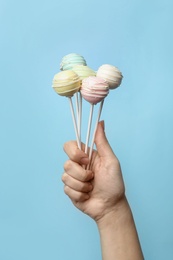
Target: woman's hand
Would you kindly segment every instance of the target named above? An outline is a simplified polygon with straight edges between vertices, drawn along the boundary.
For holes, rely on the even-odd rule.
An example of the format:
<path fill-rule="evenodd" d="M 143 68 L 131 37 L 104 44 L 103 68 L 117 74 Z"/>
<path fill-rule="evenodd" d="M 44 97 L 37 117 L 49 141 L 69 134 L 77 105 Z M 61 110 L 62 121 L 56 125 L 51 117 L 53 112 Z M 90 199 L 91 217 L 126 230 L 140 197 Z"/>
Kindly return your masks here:
<path fill-rule="evenodd" d="M 116 209 L 119 204 L 125 197 L 125 190 L 120 166 L 119 162 L 117 158 L 113 152 L 106 138 L 104 130 L 104 123 L 103 121 L 98 124 L 98 126 L 95 138 L 96 150 L 93 151 L 92 159 L 90 163 L 90 170 L 85 170 L 86 166 L 89 162 L 88 156 L 84 152 L 84 145 L 82 146 L 82 150 L 79 150 L 75 141 L 71 141 L 64 144 L 64 150 L 70 159 L 64 164 L 64 173 L 61 180 L 65 183 L 64 188 L 65 193 L 69 196 L 75 206 L 82 211 L 97 221 L 101 218 L 106 214 Z"/>

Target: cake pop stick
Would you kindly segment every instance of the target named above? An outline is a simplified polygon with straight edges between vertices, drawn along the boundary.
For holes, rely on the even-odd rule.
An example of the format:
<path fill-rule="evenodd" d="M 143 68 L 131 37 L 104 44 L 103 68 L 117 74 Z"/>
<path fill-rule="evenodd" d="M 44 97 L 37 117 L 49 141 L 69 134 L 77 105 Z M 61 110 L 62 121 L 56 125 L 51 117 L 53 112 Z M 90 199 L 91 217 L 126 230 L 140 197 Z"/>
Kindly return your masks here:
<path fill-rule="evenodd" d="M 71 112 L 74 126 L 76 136 L 78 147 L 81 151 L 81 144 L 78 132 L 76 120 L 73 106 L 72 99 L 71 97 L 68 97 L 70 105 Z"/>
<path fill-rule="evenodd" d="M 82 116 L 82 96 L 80 92 L 79 93 L 79 117 L 78 126 L 78 130 L 80 141 L 81 143 L 81 130 Z"/>
<path fill-rule="evenodd" d="M 78 92 L 75 93 L 76 107 L 76 114 L 78 129 L 78 134 L 79 132 L 79 99 Z"/>
<path fill-rule="evenodd" d="M 90 113 L 88 122 L 88 126 L 86 139 L 85 148 L 85 152 L 87 155 L 88 151 L 88 145 L 90 137 L 91 126 L 93 113 L 94 108 L 94 104 L 91 104 L 90 109 Z"/>
<path fill-rule="evenodd" d="M 82 117 L 82 97 L 80 92 L 76 92 L 75 94 L 76 102 L 76 114 L 77 120 L 76 120 L 78 135 L 80 143 L 81 143 L 81 123 L 82 119 L 81 121 Z"/>
<path fill-rule="evenodd" d="M 79 109 L 79 101 L 78 92 L 75 93 L 76 103 L 76 109 L 77 117 L 78 119 Z"/>
<path fill-rule="evenodd" d="M 98 124 L 98 123 L 100 119 L 101 114 L 104 102 L 104 99 L 103 99 L 100 104 L 100 105 L 97 118 L 96 121 L 94 130 L 92 139 L 89 153 L 89 165 L 88 163 L 87 168 L 88 170 L 90 165 L 92 154 L 94 144 L 95 136 Z"/>

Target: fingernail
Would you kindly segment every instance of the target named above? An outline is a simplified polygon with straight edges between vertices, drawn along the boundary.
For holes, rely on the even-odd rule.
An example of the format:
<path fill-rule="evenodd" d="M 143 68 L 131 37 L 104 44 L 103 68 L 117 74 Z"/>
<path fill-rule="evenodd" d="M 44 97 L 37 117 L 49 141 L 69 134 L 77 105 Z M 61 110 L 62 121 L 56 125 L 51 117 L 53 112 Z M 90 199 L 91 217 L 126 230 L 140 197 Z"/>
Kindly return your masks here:
<path fill-rule="evenodd" d="M 105 130 L 105 124 L 104 119 L 102 122 L 101 120 L 101 125 L 103 130 Z"/>
<path fill-rule="evenodd" d="M 105 129 L 105 121 L 103 121 L 103 125 L 102 126 L 104 131 Z"/>
<path fill-rule="evenodd" d="M 83 163 L 85 165 L 89 163 L 89 159 L 87 157 L 83 157 L 83 159 L 82 157 L 80 161 L 82 165 Z"/>
<path fill-rule="evenodd" d="M 93 189 L 93 185 L 91 183 L 89 186 L 89 190 L 91 191 Z"/>

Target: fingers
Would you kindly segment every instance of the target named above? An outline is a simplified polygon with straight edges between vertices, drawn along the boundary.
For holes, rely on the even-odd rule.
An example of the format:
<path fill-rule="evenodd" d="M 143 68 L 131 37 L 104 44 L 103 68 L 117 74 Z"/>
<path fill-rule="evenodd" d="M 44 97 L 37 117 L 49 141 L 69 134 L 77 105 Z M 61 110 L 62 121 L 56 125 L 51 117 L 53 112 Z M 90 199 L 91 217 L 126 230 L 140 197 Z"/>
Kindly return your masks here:
<path fill-rule="evenodd" d="M 93 178 L 93 173 L 90 171 L 88 171 L 83 168 L 77 163 L 74 162 L 70 160 L 64 164 L 64 169 L 65 171 L 63 175 L 62 176 L 62 180 L 65 185 L 64 186 L 64 192 L 70 197 L 72 201 L 81 202 L 88 199 L 89 197 L 89 193 L 93 188 L 91 182 L 90 182 Z"/>
<path fill-rule="evenodd" d="M 104 127 L 104 121 L 102 121 L 98 123 L 98 125 L 95 137 L 95 142 L 96 146 L 99 156 L 104 157 L 116 158 L 116 157 L 110 145 L 109 144 L 105 134 Z M 89 162 L 88 156 L 84 151 L 84 144 L 82 144 L 82 150 L 79 149 L 77 145 L 76 141 L 71 141 L 64 144 L 64 150 L 71 160 L 78 163 L 82 165 L 87 165 Z"/>
<path fill-rule="evenodd" d="M 92 189 L 92 184 L 89 182 L 82 182 L 77 180 L 65 173 L 64 173 L 62 177 L 62 181 L 63 181 L 65 185 L 76 191 L 82 192 L 86 193 L 91 191 Z"/>
<path fill-rule="evenodd" d="M 70 199 L 74 202 L 83 202 L 89 199 L 89 195 L 88 193 L 84 193 L 76 191 L 65 185 L 64 187 L 64 191 L 66 195 L 70 197 Z"/>
<path fill-rule="evenodd" d="M 82 165 L 87 165 L 89 162 L 88 156 L 84 151 L 79 149 L 77 145 L 76 141 L 70 141 L 64 144 L 64 150 L 65 152 L 71 160 L 78 163 Z"/>
<path fill-rule="evenodd" d="M 72 177 L 79 181 L 85 182 L 91 180 L 93 178 L 93 174 L 92 171 L 86 170 L 81 166 L 77 163 L 74 162 L 70 160 L 68 160 L 64 165 L 64 169 L 67 174 Z"/>

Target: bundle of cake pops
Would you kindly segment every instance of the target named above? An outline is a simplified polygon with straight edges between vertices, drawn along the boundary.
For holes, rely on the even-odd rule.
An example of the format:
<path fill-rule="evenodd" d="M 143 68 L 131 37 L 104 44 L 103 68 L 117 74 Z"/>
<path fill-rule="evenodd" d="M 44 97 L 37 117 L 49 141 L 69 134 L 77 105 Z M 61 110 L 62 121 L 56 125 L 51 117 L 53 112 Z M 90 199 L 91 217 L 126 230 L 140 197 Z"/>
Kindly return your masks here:
<path fill-rule="evenodd" d="M 92 154 L 94 143 L 95 135 L 100 118 L 102 110 L 105 97 L 109 94 L 109 90 L 116 89 L 121 83 L 123 77 L 121 73 L 118 68 L 112 65 L 108 64 L 101 65 L 96 72 L 92 69 L 88 67 L 86 61 L 83 56 L 75 53 L 71 53 L 63 57 L 59 67 L 61 71 L 56 74 L 53 79 L 53 88 L 58 95 L 67 97 L 69 101 L 72 117 L 78 148 L 81 149 L 81 134 L 82 112 L 82 105 L 83 99 L 90 103 L 90 110 L 88 114 L 88 125 L 85 144 L 85 153 L 87 153 L 89 157 L 89 161 L 91 161 Z M 99 105 L 98 114 L 96 118 L 95 126 L 93 132 L 91 142 L 89 146 L 94 109 L 95 105 Z M 74 99 L 75 97 L 76 109 L 74 109 Z"/>

